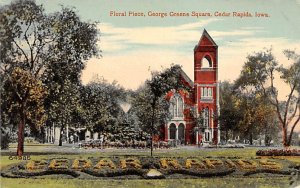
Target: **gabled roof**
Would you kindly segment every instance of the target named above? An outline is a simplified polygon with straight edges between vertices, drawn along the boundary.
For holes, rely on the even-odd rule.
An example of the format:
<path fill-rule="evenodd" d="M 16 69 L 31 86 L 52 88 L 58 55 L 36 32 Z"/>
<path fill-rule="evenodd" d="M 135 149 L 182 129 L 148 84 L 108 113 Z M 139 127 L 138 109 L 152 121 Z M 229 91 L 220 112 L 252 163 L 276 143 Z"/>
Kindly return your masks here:
<path fill-rule="evenodd" d="M 211 46 L 218 47 L 217 45 L 212 38 L 208 33 L 206 30 L 207 29 L 204 29 L 201 37 L 198 43 L 195 47 L 194 50 L 195 51 L 197 50 L 199 46 Z"/>
<path fill-rule="evenodd" d="M 194 84 L 193 82 L 184 71 L 180 68 L 181 72 L 181 75 L 185 82 L 186 81 L 188 83 L 191 88 L 193 88 Z"/>

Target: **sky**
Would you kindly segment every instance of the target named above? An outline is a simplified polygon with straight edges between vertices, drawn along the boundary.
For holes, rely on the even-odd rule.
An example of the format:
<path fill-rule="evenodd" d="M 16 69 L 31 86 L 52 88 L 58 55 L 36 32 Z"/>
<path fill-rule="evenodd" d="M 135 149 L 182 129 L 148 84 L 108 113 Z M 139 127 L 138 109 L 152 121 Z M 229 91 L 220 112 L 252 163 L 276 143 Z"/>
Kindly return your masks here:
<path fill-rule="evenodd" d="M 219 65 L 219 81 L 227 80 L 234 81 L 238 76 L 248 54 L 272 47 L 274 54 L 279 62 L 287 66 L 291 63 L 284 56 L 282 52 L 285 49 L 292 49 L 300 53 L 300 0 L 270 0 L 266 1 L 260 0 L 192 0 L 188 1 L 182 0 L 83 0 L 36 0 L 37 4 L 43 4 L 46 11 L 50 13 L 61 10 L 61 6 L 73 7 L 83 21 L 96 22 L 100 32 L 98 45 L 101 50 L 102 58 L 93 58 L 88 61 L 82 75 L 82 80 L 85 85 L 96 75 L 102 76 L 110 82 L 115 80 L 122 86 L 129 89 L 135 89 L 150 77 L 152 71 L 168 67 L 172 64 L 180 64 L 189 77 L 193 80 L 193 50 L 205 28 L 219 47 L 218 61 Z M 254 17 L 233 17 L 233 12 L 250 12 Z M 213 16 L 197 17 L 191 15 L 193 11 L 199 13 L 209 13 Z M 170 12 L 190 13 L 190 16 L 170 16 Z M 149 16 L 149 12 L 156 13 L 166 13 L 167 17 Z M 145 13 L 145 16 L 128 16 L 130 12 Z M 229 17 L 215 16 L 215 12 L 224 13 L 230 13 Z M 255 12 L 268 14 L 269 17 L 255 17 Z M 122 13 L 126 12 L 126 16 L 112 16 L 110 12 Z M 0 0 L 0 6 L 12 2 L 8 0 Z M 278 82 L 279 86 L 283 83 Z"/>
<path fill-rule="evenodd" d="M 193 57 L 193 50 L 200 38 L 205 28 L 218 46 L 219 81 L 234 81 L 239 75 L 247 56 L 267 48 L 272 48 L 273 52 L 279 63 L 288 66 L 292 63 L 285 58 L 282 51 L 288 49 L 294 50 L 300 55 L 300 0 L 191 0 L 88 0 L 36 0 L 36 4 L 43 4 L 46 12 L 51 13 L 61 10 L 61 7 L 73 7 L 83 21 L 96 22 L 100 32 L 98 46 L 101 51 L 102 58 L 92 58 L 86 62 L 86 67 L 82 73 L 82 82 L 86 84 L 97 75 L 103 77 L 110 82 L 116 81 L 126 89 L 137 89 L 147 79 L 151 77 L 151 71 L 160 70 L 174 64 L 180 64 L 188 76 L 193 80 Z M 289 88 L 277 79 L 275 84 L 279 89 L 279 97 L 284 100 Z M 245 17 L 233 16 L 234 12 L 239 13 L 250 13 L 253 17 Z M 202 13 L 210 13 L 212 16 L 193 16 L 191 12 Z M 170 12 L 181 13 L 189 13 L 189 16 L 171 16 Z M 0 6 L 9 4 L 12 0 L 0 0 Z M 146 16 L 130 16 L 128 12 L 142 13 Z M 255 17 L 256 13 L 268 14 L 268 17 Z M 126 12 L 126 16 L 113 16 L 112 13 L 123 13 Z M 153 13 L 158 15 L 164 12 L 168 16 L 149 16 Z M 217 16 L 225 12 L 230 16 Z"/>
<path fill-rule="evenodd" d="M 160 70 L 173 64 L 180 64 L 189 77 L 193 80 L 193 50 L 205 28 L 219 47 L 218 59 L 219 63 L 219 81 L 227 80 L 234 81 L 238 76 L 248 54 L 272 47 L 274 54 L 279 62 L 287 66 L 291 63 L 284 56 L 282 52 L 285 49 L 292 49 L 300 54 L 300 0 L 271 0 L 267 1 L 259 0 L 236 0 L 175 0 L 171 1 L 163 0 L 50 0 L 36 0 L 37 4 L 43 4 L 46 11 L 50 13 L 61 10 L 61 6 L 74 7 L 81 19 L 85 21 L 96 22 L 100 32 L 98 45 L 101 52 L 102 58 L 93 58 L 88 61 L 82 75 L 82 80 L 85 85 L 96 75 L 102 76 L 110 82 L 116 81 L 125 88 L 135 89 L 151 76 L 151 71 Z M 233 17 L 233 12 L 250 12 L 254 17 Z M 213 16 L 200 17 L 192 16 L 193 11 L 197 13 L 211 13 Z M 170 12 L 190 13 L 190 16 L 170 16 Z M 149 16 L 148 12 L 157 13 L 166 13 L 167 17 Z M 130 12 L 145 13 L 145 16 L 128 16 Z M 215 16 L 215 12 L 224 13 L 230 13 L 229 17 Z M 111 16 L 112 11 L 119 13 L 126 12 L 126 16 Z M 255 12 L 268 14 L 269 17 L 255 17 Z M 0 6 L 12 2 L 8 0 L 0 0 Z"/>

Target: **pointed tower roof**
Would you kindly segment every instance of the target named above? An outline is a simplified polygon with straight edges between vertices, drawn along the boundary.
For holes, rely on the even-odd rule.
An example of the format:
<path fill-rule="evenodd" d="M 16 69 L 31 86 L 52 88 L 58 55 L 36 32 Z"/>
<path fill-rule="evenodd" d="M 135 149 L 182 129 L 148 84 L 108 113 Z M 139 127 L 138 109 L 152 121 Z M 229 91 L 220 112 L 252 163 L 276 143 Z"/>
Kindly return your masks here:
<path fill-rule="evenodd" d="M 208 33 L 206 30 L 207 29 L 204 29 L 201 37 L 198 43 L 195 47 L 194 51 L 197 51 L 198 47 L 203 46 L 212 46 L 217 48 L 218 47 L 217 45 L 212 38 Z"/>

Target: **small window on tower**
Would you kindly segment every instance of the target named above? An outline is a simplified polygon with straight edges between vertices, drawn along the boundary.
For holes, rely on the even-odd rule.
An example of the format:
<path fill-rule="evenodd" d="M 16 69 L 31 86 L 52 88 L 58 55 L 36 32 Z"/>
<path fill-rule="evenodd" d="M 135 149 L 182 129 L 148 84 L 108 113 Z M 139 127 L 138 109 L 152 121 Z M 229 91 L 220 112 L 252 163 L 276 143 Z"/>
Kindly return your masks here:
<path fill-rule="evenodd" d="M 201 64 L 201 68 L 212 68 L 212 61 L 210 56 L 208 55 L 207 55 L 202 59 Z"/>
<path fill-rule="evenodd" d="M 201 99 L 212 99 L 213 93 L 212 92 L 212 88 L 210 87 L 202 87 L 201 90 Z"/>
<path fill-rule="evenodd" d="M 203 111 L 202 113 L 203 119 L 203 125 L 205 128 L 209 128 L 210 127 L 209 124 L 209 110 L 207 106 Z"/>
<path fill-rule="evenodd" d="M 212 96 L 212 88 L 208 88 L 208 97 L 211 98 Z"/>

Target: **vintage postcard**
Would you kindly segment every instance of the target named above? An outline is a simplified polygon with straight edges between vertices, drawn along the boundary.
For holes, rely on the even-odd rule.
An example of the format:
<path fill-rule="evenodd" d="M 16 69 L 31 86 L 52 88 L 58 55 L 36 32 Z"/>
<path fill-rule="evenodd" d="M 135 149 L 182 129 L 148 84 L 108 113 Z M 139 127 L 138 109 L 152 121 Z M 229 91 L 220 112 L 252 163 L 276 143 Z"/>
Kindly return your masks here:
<path fill-rule="evenodd" d="M 271 0 L 267 1 L 253 0 L 189 0 L 110 0 L 0 0 L 0 84 L 1 124 L 0 187 L 6 188 L 61 187 L 67 188 L 84 187 L 285 187 L 300 187 L 300 0 Z"/>

